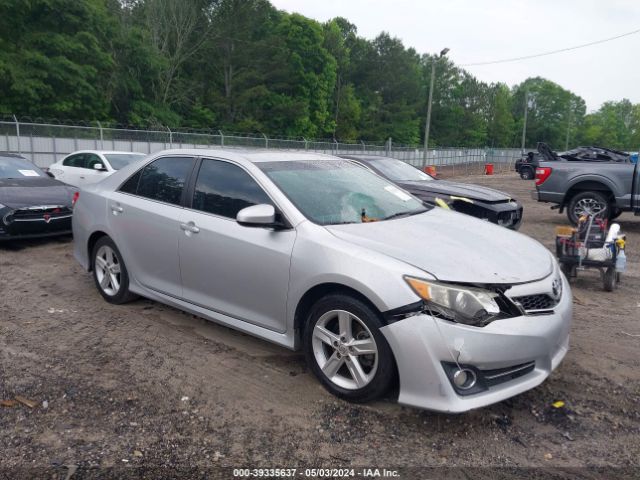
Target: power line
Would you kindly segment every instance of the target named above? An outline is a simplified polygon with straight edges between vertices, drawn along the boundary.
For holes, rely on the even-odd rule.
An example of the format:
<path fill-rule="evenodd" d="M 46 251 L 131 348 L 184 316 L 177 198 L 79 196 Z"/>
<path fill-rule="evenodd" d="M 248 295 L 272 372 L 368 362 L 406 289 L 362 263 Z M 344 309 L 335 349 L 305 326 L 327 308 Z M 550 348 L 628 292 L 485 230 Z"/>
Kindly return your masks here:
<path fill-rule="evenodd" d="M 583 44 L 542 53 L 493 61 L 478 62 L 460 65 L 462 67 L 467 67 L 474 66 L 495 64 L 511 62 L 546 56 L 582 48 L 615 40 L 628 36 L 639 33 L 640 29 L 637 29 L 620 35 Z"/>

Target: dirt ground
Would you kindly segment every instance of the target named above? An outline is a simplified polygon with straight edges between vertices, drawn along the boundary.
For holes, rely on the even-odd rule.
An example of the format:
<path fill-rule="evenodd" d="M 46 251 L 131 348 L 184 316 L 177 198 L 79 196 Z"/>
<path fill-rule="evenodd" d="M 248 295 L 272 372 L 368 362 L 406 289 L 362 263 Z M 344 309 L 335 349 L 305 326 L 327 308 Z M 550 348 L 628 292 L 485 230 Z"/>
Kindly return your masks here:
<path fill-rule="evenodd" d="M 540 387 L 500 404 L 459 415 L 438 414 L 400 406 L 390 399 L 366 405 L 352 405 L 330 396 L 307 370 L 301 355 L 145 299 L 121 307 L 104 303 L 90 278 L 73 259 L 70 238 L 0 245 L 0 400 L 12 400 L 17 394 L 37 403 L 33 406 L 0 407 L 0 477 L 44 477 L 121 476 L 161 466 L 167 468 L 150 477 L 201 477 L 201 472 L 223 472 L 221 476 L 232 479 L 232 472 L 216 467 L 349 467 L 406 468 L 404 478 L 424 478 L 422 467 L 459 467 L 460 478 L 496 474 L 476 467 L 518 467 L 524 476 L 540 475 L 539 467 L 559 467 L 563 470 L 545 470 L 562 478 L 593 477 L 584 467 L 602 467 L 601 472 L 640 474 L 640 218 L 626 212 L 618 221 L 628 236 L 628 271 L 617 291 L 605 293 L 597 272 L 582 272 L 573 284 L 575 311 L 570 350 L 560 368 Z M 533 184 L 512 174 L 489 177 L 457 177 L 461 181 L 480 183 L 509 192 L 526 205 L 522 231 L 552 248 L 555 225 L 565 224 L 566 217 L 529 198 Z M 553 408 L 555 401 L 564 401 L 564 407 Z M 443 471 L 431 470 L 433 479 Z"/>

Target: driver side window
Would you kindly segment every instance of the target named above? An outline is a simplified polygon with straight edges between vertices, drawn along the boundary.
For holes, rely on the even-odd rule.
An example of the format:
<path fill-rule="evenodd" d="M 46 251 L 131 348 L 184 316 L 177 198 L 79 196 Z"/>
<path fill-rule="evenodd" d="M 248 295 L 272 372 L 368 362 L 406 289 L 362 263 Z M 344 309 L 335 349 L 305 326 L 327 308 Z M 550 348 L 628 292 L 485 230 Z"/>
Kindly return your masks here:
<path fill-rule="evenodd" d="M 68 157 L 63 161 L 63 165 L 65 166 L 79 168 L 86 168 L 86 154 L 75 154 L 77 155 L 72 155 Z"/>
<path fill-rule="evenodd" d="M 273 204 L 270 198 L 249 174 L 241 168 L 229 162 L 207 159 L 203 159 L 197 179 L 191 208 L 224 217 L 235 219 L 238 212 L 244 208 L 258 204 Z"/>
<path fill-rule="evenodd" d="M 103 166 L 103 168 L 105 168 L 104 161 L 98 156 L 94 154 L 86 154 L 87 159 L 85 168 L 92 169 L 94 169 L 94 165 L 99 164 Z"/>

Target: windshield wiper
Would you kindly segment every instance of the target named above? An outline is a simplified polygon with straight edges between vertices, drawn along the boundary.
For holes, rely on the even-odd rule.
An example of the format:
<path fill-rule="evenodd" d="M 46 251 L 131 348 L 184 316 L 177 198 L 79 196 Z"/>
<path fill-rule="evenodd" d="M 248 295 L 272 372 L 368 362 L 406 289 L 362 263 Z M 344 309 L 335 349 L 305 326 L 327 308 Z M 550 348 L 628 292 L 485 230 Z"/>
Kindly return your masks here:
<path fill-rule="evenodd" d="M 395 213 L 381 219 L 379 220 L 387 220 L 397 218 L 406 217 L 415 215 L 426 212 L 428 210 L 426 209 L 422 210 L 418 210 L 401 212 Z"/>

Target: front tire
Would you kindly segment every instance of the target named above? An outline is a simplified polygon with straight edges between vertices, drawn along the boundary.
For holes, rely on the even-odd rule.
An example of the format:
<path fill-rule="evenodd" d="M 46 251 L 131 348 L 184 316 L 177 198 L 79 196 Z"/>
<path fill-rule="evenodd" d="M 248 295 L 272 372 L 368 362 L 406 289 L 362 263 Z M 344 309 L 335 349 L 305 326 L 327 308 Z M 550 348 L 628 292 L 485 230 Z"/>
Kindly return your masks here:
<path fill-rule="evenodd" d="M 594 191 L 584 191 L 573 196 L 569 202 L 567 210 L 567 217 L 572 224 L 576 225 L 580 217 L 584 215 L 590 215 L 605 219 L 609 217 L 611 210 L 611 206 L 607 197 L 602 193 Z"/>
<path fill-rule="evenodd" d="M 126 266 L 118 249 L 114 242 L 109 237 L 105 236 L 98 240 L 94 246 L 92 254 L 92 266 L 94 282 L 99 292 L 106 301 L 113 304 L 121 304 L 129 302 L 137 298 L 137 296 L 129 291 L 129 281 L 128 272 Z"/>
<path fill-rule="evenodd" d="M 311 309 L 303 335 L 303 346 L 306 359 L 309 367 L 327 390 L 338 397 L 354 402 L 367 402 L 380 397 L 386 393 L 395 381 L 396 369 L 394 358 L 390 347 L 380 330 L 384 325 L 381 314 L 364 302 L 352 296 L 341 294 L 330 294 L 320 299 Z"/>

